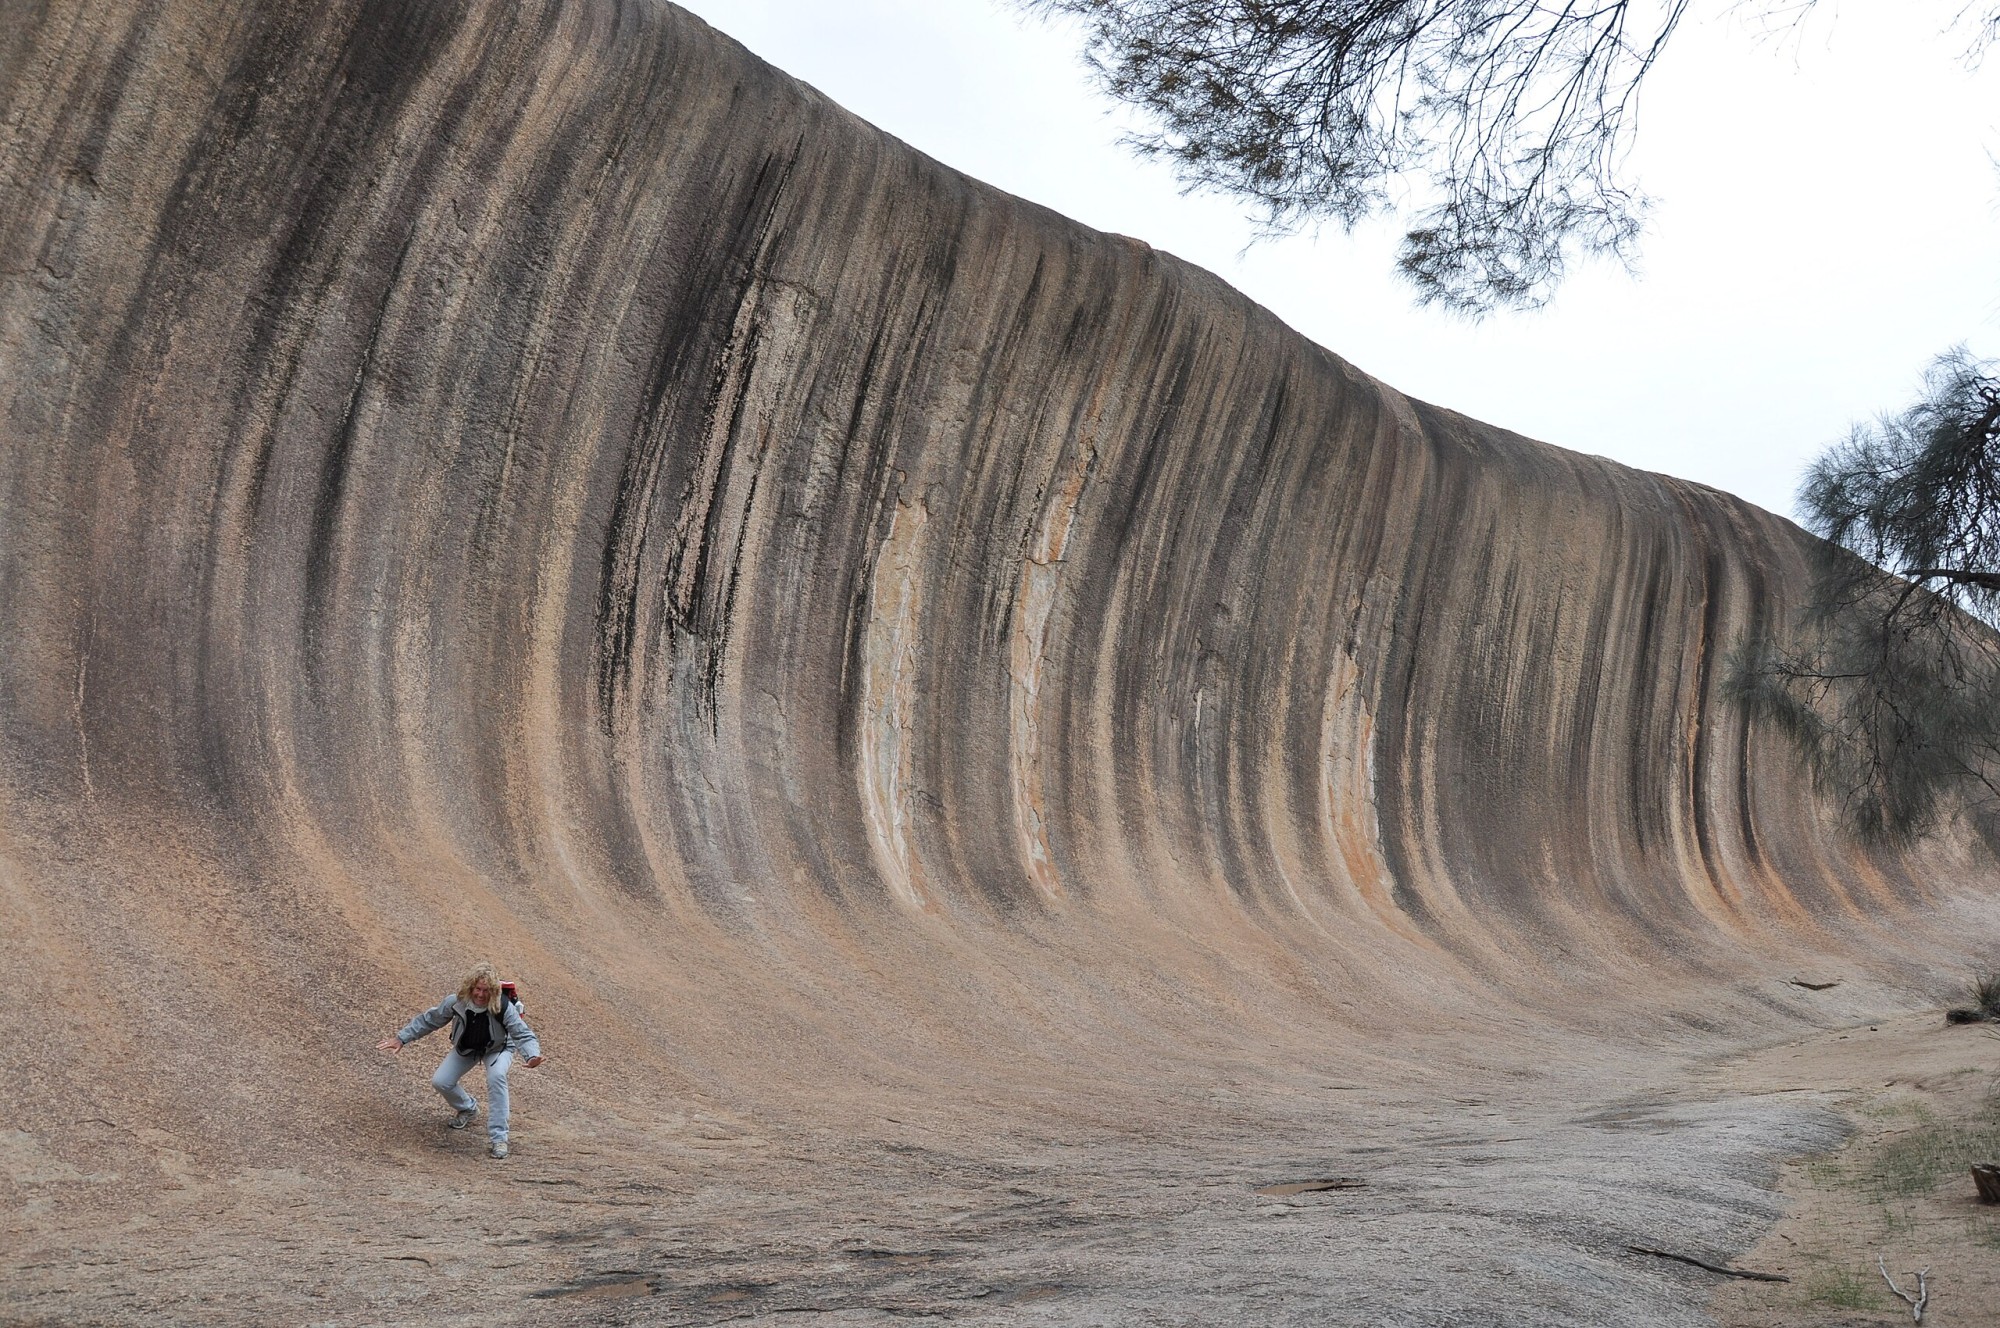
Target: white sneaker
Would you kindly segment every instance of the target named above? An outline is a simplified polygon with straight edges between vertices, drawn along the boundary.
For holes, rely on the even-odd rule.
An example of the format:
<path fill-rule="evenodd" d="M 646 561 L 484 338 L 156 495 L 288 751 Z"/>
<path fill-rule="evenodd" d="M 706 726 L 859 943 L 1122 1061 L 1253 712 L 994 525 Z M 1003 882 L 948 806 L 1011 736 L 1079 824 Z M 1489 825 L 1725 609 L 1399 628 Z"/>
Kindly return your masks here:
<path fill-rule="evenodd" d="M 508 1143 L 504 1140 L 494 1140 L 490 1146 L 490 1155 L 496 1159 L 505 1159 L 509 1153 Z"/>
<path fill-rule="evenodd" d="M 472 1108 L 458 1111 L 450 1123 L 449 1128 L 456 1130 L 463 1130 L 477 1118 L 478 1112 L 476 1108 Z"/>

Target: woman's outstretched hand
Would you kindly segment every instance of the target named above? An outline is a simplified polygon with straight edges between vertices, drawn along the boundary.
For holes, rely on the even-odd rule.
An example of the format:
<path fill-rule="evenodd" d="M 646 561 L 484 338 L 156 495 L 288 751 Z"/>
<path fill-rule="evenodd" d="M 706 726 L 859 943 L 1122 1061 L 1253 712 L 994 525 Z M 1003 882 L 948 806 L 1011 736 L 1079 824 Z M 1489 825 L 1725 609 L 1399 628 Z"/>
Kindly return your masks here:
<path fill-rule="evenodd" d="M 377 1045 L 378 1049 L 392 1053 L 399 1053 L 404 1045 L 396 1036 L 392 1035 L 381 1040 Z"/>

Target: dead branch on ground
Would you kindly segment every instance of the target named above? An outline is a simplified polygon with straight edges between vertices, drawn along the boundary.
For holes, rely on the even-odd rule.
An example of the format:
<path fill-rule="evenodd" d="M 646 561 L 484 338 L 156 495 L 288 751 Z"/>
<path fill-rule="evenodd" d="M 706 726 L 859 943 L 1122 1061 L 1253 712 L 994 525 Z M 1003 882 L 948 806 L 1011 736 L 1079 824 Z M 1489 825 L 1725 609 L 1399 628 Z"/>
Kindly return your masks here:
<path fill-rule="evenodd" d="M 1635 1244 L 1627 1244 L 1626 1248 L 1633 1252 L 1678 1261 L 1716 1273 L 1741 1279 L 1774 1282 L 1790 1282 L 1790 1278 L 1786 1276 L 1736 1268 L 1712 1263 L 1687 1255 Z"/>
<path fill-rule="evenodd" d="M 1921 1323 L 1928 1298 L 1928 1288 L 1927 1284 L 1928 1266 L 1917 1273 L 1917 1295 L 1912 1296 L 1902 1290 L 1888 1273 L 1883 1256 L 1878 1254 L 1878 1268 L 1893 1294 L 1913 1308 L 1913 1322 Z"/>

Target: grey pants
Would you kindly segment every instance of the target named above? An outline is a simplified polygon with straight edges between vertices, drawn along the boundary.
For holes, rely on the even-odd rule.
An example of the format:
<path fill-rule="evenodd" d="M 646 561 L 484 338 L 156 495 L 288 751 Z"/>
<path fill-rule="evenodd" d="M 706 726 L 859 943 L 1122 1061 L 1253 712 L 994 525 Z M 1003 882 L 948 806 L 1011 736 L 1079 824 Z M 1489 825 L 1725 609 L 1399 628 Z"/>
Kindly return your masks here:
<path fill-rule="evenodd" d="M 480 1058 L 466 1056 L 454 1048 L 447 1055 L 432 1078 L 432 1085 L 456 1111 L 477 1110 L 475 1099 L 459 1084 L 462 1077 L 475 1065 L 484 1063 L 488 1098 L 488 1135 L 490 1140 L 500 1142 L 507 1140 L 510 1105 L 507 1075 L 514 1054 L 505 1048 Z"/>

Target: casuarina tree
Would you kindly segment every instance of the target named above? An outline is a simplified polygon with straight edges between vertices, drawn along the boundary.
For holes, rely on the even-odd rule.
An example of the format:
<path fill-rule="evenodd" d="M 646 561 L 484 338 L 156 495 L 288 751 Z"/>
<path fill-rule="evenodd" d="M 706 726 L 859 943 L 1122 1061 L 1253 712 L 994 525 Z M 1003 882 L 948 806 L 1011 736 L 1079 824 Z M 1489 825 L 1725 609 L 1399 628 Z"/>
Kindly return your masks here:
<path fill-rule="evenodd" d="M 1275 231 L 1326 218 L 1349 225 L 1374 212 L 1396 211 L 1408 224 L 1397 261 L 1421 300 L 1472 314 L 1544 303 L 1574 260 L 1589 254 L 1631 258 L 1648 201 L 1621 169 L 1636 126 L 1637 93 L 1690 10 L 1690 0 L 1021 0 L 1031 9 L 1081 18 L 1089 60 L 1110 94 L 1144 111 L 1152 127 L 1132 136 L 1135 148 L 1170 161 L 1187 184 L 1249 199 Z M 1988 0 L 1957 12 L 1978 51 L 2000 33 L 2000 5 Z M 1716 5 L 1794 19 L 1814 0 L 1712 0 Z"/>
<path fill-rule="evenodd" d="M 2000 608 L 2000 380 L 1992 367 L 1957 349 L 1932 365 L 1921 399 L 1901 413 L 1860 428 L 1817 460 L 1800 491 L 1801 516 L 1825 540 L 1805 618 L 1786 647 L 1762 642 L 1740 660 L 1734 678 L 1743 697 L 1797 738 L 1824 786 L 1843 800 L 1856 827 L 1874 837 L 1902 840 L 1929 830 L 1948 809 L 1964 808 L 1989 821 L 2000 811 Z"/>

